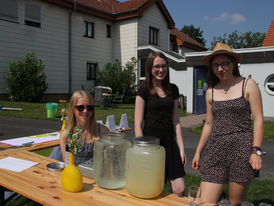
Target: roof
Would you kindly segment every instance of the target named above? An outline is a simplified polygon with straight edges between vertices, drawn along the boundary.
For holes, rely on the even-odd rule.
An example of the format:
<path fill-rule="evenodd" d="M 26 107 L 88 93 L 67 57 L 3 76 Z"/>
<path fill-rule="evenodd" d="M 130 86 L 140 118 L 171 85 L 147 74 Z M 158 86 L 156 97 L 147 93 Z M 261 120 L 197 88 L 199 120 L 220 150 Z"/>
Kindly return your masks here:
<path fill-rule="evenodd" d="M 121 2 L 114 0 L 44 0 L 53 3 L 79 11 L 86 13 L 106 19 L 113 21 L 118 20 L 142 16 L 144 11 L 155 3 L 161 11 L 168 24 L 169 28 L 173 28 L 175 24 L 167 9 L 164 4 L 162 0 L 129 0 Z M 75 4 L 76 8 L 73 8 Z"/>
<path fill-rule="evenodd" d="M 274 21 L 272 21 L 267 33 L 263 42 L 262 47 L 273 46 L 274 46 Z"/>
<path fill-rule="evenodd" d="M 170 30 L 170 34 L 176 36 L 176 40 L 178 45 L 181 46 L 191 48 L 200 51 L 205 51 L 207 50 L 202 44 L 190 37 L 188 35 L 176 28 L 174 28 Z"/>

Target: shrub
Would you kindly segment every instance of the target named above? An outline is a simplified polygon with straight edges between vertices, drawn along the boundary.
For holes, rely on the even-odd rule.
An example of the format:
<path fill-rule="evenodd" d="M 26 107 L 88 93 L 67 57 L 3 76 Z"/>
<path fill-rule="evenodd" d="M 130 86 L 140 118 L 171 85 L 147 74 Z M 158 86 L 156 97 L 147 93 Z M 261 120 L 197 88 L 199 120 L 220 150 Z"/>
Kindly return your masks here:
<path fill-rule="evenodd" d="M 130 61 L 125 64 L 125 66 L 122 66 L 119 60 L 115 60 L 115 62 L 113 63 L 108 63 L 103 70 L 98 72 L 99 79 L 97 83 L 103 85 L 111 87 L 114 94 L 122 94 L 124 89 L 125 89 L 125 96 L 127 96 L 134 95 L 136 91 L 136 70 L 137 62 L 136 58 L 132 57 Z"/>
<path fill-rule="evenodd" d="M 37 59 L 35 54 L 34 52 L 26 54 L 25 58 L 19 61 L 10 63 L 9 68 L 8 74 L 6 78 L 8 89 L 11 100 L 16 101 L 35 102 L 39 101 L 42 97 L 47 88 L 46 77 L 44 70 L 45 66 L 43 64 L 42 60 Z"/>

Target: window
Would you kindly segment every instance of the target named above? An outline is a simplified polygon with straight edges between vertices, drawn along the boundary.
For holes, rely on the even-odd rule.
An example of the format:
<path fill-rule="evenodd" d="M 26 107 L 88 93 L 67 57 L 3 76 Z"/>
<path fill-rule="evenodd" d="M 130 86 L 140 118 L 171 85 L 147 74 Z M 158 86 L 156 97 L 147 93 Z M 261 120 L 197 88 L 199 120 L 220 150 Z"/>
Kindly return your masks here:
<path fill-rule="evenodd" d="M 0 19 L 2 19 L 12 21 L 18 22 L 18 0 L 1 0 L 0 3 Z"/>
<path fill-rule="evenodd" d="M 83 36 L 86 37 L 90 38 L 94 38 L 94 23 L 88 22 L 89 21 L 84 21 L 84 29 Z"/>
<path fill-rule="evenodd" d="M 140 79 L 145 79 L 145 67 L 147 58 L 145 57 L 141 57 L 140 60 Z"/>
<path fill-rule="evenodd" d="M 267 93 L 271 95 L 274 95 L 274 74 L 272 74 L 268 76 L 265 81 L 264 86 Z"/>
<path fill-rule="evenodd" d="M 151 27 L 149 27 L 149 43 L 154 45 L 158 45 L 158 36 L 159 30 L 155 28 Z"/>
<path fill-rule="evenodd" d="M 96 75 L 97 63 L 87 63 L 87 80 L 96 80 Z"/>
<path fill-rule="evenodd" d="M 106 27 L 106 36 L 107 38 L 111 38 L 111 25 L 107 24 Z"/>
<path fill-rule="evenodd" d="M 41 7 L 42 6 L 31 3 L 25 3 L 25 24 L 30 26 L 39 27 L 41 26 Z"/>

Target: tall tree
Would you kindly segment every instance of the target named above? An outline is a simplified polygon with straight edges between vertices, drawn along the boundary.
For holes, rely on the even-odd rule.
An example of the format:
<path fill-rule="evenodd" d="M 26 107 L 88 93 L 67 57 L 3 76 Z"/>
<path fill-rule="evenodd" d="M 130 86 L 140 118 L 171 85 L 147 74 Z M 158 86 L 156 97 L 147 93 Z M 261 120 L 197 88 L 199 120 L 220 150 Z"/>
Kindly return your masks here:
<path fill-rule="evenodd" d="M 204 30 L 203 32 L 200 28 L 200 27 L 195 28 L 194 25 L 190 24 L 192 25 L 187 26 L 189 25 L 184 25 L 182 29 L 180 30 L 183 32 L 200 43 L 204 46 L 205 46 L 206 42 L 206 41 L 203 37 Z"/>
<path fill-rule="evenodd" d="M 260 47 L 262 44 L 264 40 L 266 33 L 256 32 L 252 33 L 251 31 L 239 34 L 237 30 L 236 30 L 231 33 L 232 34 L 226 34 L 225 32 L 223 36 L 214 37 L 213 43 L 212 41 L 211 44 L 211 50 L 215 46 L 217 42 L 221 42 L 227 44 L 231 47 L 235 49 L 243 48 Z"/>

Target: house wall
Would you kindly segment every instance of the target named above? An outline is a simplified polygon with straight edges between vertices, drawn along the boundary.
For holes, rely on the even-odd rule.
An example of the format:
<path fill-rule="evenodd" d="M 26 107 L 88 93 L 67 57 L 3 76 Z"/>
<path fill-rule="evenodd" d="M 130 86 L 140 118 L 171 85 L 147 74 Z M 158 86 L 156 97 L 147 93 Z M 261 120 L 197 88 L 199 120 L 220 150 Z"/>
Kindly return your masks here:
<path fill-rule="evenodd" d="M 119 22 L 115 22 L 113 32 L 113 47 L 112 51 L 114 60 L 115 59 L 120 59 L 123 66 L 126 62 L 127 62 L 133 57 L 137 58 L 137 22 L 136 18 L 132 18 L 132 19 L 117 21 Z"/>
<path fill-rule="evenodd" d="M 28 53 L 34 51 L 37 57 L 43 60 L 45 67 L 45 72 L 47 76 L 48 89 L 47 92 L 62 92 L 67 91 L 67 85 L 68 77 L 67 73 L 68 67 L 68 48 L 67 44 L 68 18 L 68 10 L 56 6 L 52 4 L 49 4 L 43 1 L 31 1 L 42 6 L 41 13 L 41 28 L 24 25 L 24 3 L 27 1 L 19 1 L 19 19 L 18 23 L 11 22 L 3 20 L 0 20 L 0 45 L 1 43 L 0 52 L 0 93 L 8 93 L 6 89 L 7 87 L 4 77 L 8 71 L 9 63 L 20 60 Z"/>
<path fill-rule="evenodd" d="M 195 52 L 195 50 L 188 48 L 180 46 L 179 51 L 180 54 L 183 55 L 187 52 Z"/>
<path fill-rule="evenodd" d="M 274 103 L 274 96 L 267 93 L 264 87 L 265 81 L 268 76 L 272 74 L 274 74 L 274 63 L 262 63 L 258 64 L 241 64 L 240 68 L 240 72 L 242 76 L 247 77 L 250 75 L 257 83 L 261 93 L 262 99 L 264 116 L 269 117 L 274 117 L 274 111 L 273 107 Z"/>
<path fill-rule="evenodd" d="M 170 32 L 166 21 L 158 6 L 154 4 L 145 11 L 142 17 L 138 19 L 138 46 L 147 45 L 149 45 L 149 26 L 159 29 L 159 45 L 156 45 L 161 49 L 167 51 L 169 50 Z"/>
<path fill-rule="evenodd" d="M 68 93 L 69 91 L 69 28 L 69 14 L 70 10 L 42 1 L 31 1 L 37 4 L 41 5 L 41 28 L 24 25 L 24 3 L 29 1 L 19 0 L 19 19 L 18 23 L 2 20 L 0 20 L 0 42 L 1 46 L 0 51 L 0 94 L 8 93 L 6 89 L 7 87 L 4 77 L 7 73 L 9 63 L 19 60 L 32 51 L 36 52 L 37 58 L 42 59 L 45 66 L 45 73 L 47 77 L 48 88 L 45 93 Z M 77 12 L 73 12 L 72 15 L 72 78 L 72 92 L 84 86 L 85 90 L 90 91 L 94 84 L 94 80 L 86 80 L 86 66 L 87 62 L 97 63 L 99 69 L 104 68 L 105 64 L 113 61 L 112 48 L 112 44 L 113 38 L 106 38 L 106 24 L 111 24 L 111 22 L 103 19 Z M 95 23 L 95 39 L 83 37 L 84 20 Z"/>
<path fill-rule="evenodd" d="M 187 71 L 177 71 L 171 67 L 169 67 L 170 77 L 170 82 L 173 83 L 177 85 L 179 89 L 179 94 L 182 95 L 186 96 L 187 92 Z"/>
<path fill-rule="evenodd" d="M 103 69 L 107 63 L 112 62 L 113 57 L 112 52 L 112 38 L 106 38 L 106 25 L 112 23 L 103 19 L 88 15 L 82 14 L 83 13 L 74 12 L 72 16 L 72 92 L 77 89 L 81 89 L 81 85 L 83 85 L 85 90 L 90 91 L 95 84 L 95 80 L 87 80 L 86 71 L 86 66 L 87 62 L 93 63 L 97 63 L 99 70 Z M 84 20 L 93 23 L 94 23 L 94 38 L 83 37 Z"/>

